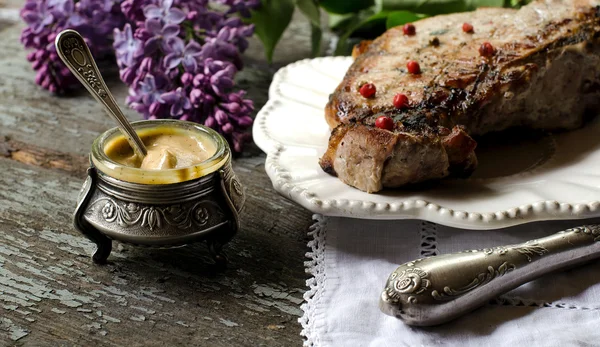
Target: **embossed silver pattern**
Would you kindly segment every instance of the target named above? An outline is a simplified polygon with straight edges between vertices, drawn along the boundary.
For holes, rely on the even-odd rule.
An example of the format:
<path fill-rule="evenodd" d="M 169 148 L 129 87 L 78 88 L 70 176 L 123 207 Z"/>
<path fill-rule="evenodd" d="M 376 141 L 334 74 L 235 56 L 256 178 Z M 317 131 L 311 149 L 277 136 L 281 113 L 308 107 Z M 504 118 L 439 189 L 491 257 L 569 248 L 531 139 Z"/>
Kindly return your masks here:
<path fill-rule="evenodd" d="M 205 200 L 195 203 L 190 206 L 180 204 L 163 207 L 152 205 L 142 205 L 130 202 L 119 201 L 108 197 L 101 197 L 89 203 L 87 217 L 99 212 L 102 217 L 102 221 L 108 225 L 115 224 L 124 229 L 147 228 L 152 232 L 169 225 L 181 230 L 188 229 L 194 227 L 205 227 L 214 216 L 221 220 L 225 215 L 218 204 L 210 200 Z"/>
<path fill-rule="evenodd" d="M 591 260 L 600 256 L 600 225 L 588 225 L 562 231 L 553 235 L 521 244 L 466 251 L 420 259 L 406 263 L 398 267 L 389 277 L 380 298 L 380 308 L 386 314 L 397 317 L 409 325 L 426 326 L 441 324 L 456 318 L 484 304 L 495 297 L 547 273 Z"/>
<path fill-rule="evenodd" d="M 144 185 L 117 180 L 91 167 L 78 200 L 78 204 L 75 214 L 75 227 L 99 246 L 93 256 L 94 261 L 100 263 L 105 262 L 111 251 L 111 240 L 143 246 L 166 247 L 179 246 L 198 241 L 206 241 L 213 256 L 218 263 L 227 260 L 221 250 L 222 246 L 231 240 L 239 228 L 239 213 L 242 209 L 245 201 L 245 192 L 232 170 L 228 159 L 220 170 L 200 178 L 175 184 L 161 185 Z"/>

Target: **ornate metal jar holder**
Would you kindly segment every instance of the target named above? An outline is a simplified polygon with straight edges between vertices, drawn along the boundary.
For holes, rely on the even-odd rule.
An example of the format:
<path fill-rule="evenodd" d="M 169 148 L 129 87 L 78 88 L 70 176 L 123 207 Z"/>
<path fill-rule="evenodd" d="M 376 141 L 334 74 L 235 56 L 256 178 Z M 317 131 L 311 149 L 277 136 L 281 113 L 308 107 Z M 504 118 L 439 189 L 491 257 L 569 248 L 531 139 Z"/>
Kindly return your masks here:
<path fill-rule="evenodd" d="M 210 129 L 186 121 L 143 121 L 133 123 L 134 128 L 148 128 L 158 125 L 173 125 L 203 132 L 217 144 L 217 152 L 213 157 L 196 167 L 185 170 L 171 170 L 155 172 L 157 179 L 167 183 L 170 178 L 193 177 L 182 182 L 162 184 L 148 184 L 126 181 L 115 177 L 135 177 L 136 171 L 141 169 L 120 167 L 106 156 L 103 149 L 108 140 L 119 135 L 116 129 L 110 130 L 97 139 L 92 147 L 91 163 L 85 183 L 79 196 L 74 218 L 75 227 L 98 246 L 92 258 L 97 263 L 104 263 L 112 251 L 112 240 L 135 245 L 155 247 L 174 247 L 206 240 L 210 253 L 218 264 L 224 265 L 227 261 L 221 247 L 231 240 L 239 228 L 239 214 L 245 201 L 244 191 L 231 168 L 230 152 L 227 144 L 222 137 Z"/>

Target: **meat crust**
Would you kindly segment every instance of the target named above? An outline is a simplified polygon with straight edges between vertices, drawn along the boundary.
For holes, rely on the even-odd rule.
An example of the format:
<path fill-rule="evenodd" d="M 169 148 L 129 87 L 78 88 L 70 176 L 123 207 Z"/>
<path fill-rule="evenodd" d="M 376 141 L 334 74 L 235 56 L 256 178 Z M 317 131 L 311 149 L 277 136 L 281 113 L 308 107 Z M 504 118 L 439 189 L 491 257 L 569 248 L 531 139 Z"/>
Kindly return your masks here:
<path fill-rule="evenodd" d="M 333 130 L 328 149 L 320 161 L 322 168 L 353 187 L 369 192 L 376 192 L 385 187 L 395 187 L 448 176 L 465 176 L 474 170 L 477 162 L 474 137 L 516 126 L 554 131 L 574 129 L 582 125 L 586 116 L 597 113 L 600 103 L 600 0 L 539 0 L 517 10 L 497 8 L 483 8 L 473 12 L 432 17 L 414 23 L 418 33 L 412 37 L 403 35 L 401 27 L 392 28 L 375 40 L 358 46 L 354 51 L 355 61 L 331 97 L 324 112 L 327 122 Z M 391 117 L 396 124 L 392 132 L 374 127 L 375 119 L 382 115 Z M 374 98 L 366 99 L 357 92 L 364 83 L 373 83 L 378 90 Z M 409 107 L 398 111 L 393 105 L 393 98 L 399 92 L 409 97 Z M 484 57 L 478 53 L 482 42 L 490 42 L 495 49 L 494 56 Z M 422 73 L 414 75 L 405 71 L 408 60 L 419 61 Z M 464 21 L 474 25 L 474 33 L 464 33 L 461 28 Z"/>

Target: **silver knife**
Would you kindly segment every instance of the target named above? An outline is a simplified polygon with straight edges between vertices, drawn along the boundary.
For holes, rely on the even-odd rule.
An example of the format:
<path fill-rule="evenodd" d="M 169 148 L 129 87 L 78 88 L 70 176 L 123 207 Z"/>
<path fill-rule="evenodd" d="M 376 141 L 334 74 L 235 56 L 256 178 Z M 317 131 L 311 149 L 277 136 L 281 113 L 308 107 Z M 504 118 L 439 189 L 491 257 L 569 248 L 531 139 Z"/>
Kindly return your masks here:
<path fill-rule="evenodd" d="M 600 229 L 600 225 L 594 224 L 574 228 L 559 232 L 553 235 L 519 244 L 467 251 L 414 260 L 399 266 L 389 277 L 380 298 L 380 309 L 386 314 L 397 317 L 409 325 L 422 326 L 430 326 L 445 323 L 477 308 L 492 299 L 540 276 L 550 272 L 566 268 L 600 257 Z"/>

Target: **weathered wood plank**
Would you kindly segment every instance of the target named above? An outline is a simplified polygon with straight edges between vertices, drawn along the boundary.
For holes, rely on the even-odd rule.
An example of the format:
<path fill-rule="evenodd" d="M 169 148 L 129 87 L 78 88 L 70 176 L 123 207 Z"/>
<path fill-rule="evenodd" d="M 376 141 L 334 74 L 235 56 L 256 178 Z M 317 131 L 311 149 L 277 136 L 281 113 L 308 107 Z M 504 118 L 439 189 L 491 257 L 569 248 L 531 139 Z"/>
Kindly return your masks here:
<path fill-rule="evenodd" d="M 33 167 L 5 159 L 0 160 L 0 230 L 0 302 L 5 320 L 1 323 L 0 344 L 8 344 L 22 332 L 28 334 L 22 341 L 62 341 L 73 344 L 118 345 L 139 341 L 146 345 L 180 344 L 209 342 L 212 346 L 245 345 L 273 345 L 290 346 L 299 344 L 297 319 L 299 315 L 305 277 L 301 260 L 305 251 L 304 243 L 285 237 L 278 237 L 264 228 L 267 223 L 278 229 L 278 219 L 271 217 L 281 213 L 250 195 L 249 206 L 259 206 L 263 215 L 251 208 L 245 212 L 254 214 L 251 225 L 245 224 L 238 237 L 227 247 L 232 266 L 223 274 L 213 273 L 208 253 L 201 244 L 173 250 L 153 250 L 124 246 L 117 247 L 108 266 L 94 266 L 88 257 L 94 246 L 71 228 L 71 213 L 81 181 L 61 172 Z M 258 227 L 260 218 L 267 220 L 270 215 L 272 221 L 262 223 L 262 233 Z"/>
<path fill-rule="evenodd" d="M 55 169 L 81 177 L 83 177 L 89 161 L 86 157 L 78 155 L 69 154 L 57 151 L 47 149 L 17 141 L 12 140 L 7 137 L 0 137 L 0 157 L 4 157 L 26 164 L 41 167 Z"/>
<path fill-rule="evenodd" d="M 21 8 L 23 4 L 23 0 L 0 0 L 0 8 L 7 9 L 19 9 Z"/>

